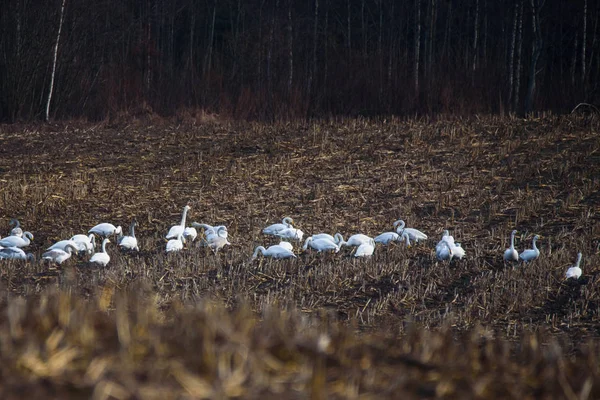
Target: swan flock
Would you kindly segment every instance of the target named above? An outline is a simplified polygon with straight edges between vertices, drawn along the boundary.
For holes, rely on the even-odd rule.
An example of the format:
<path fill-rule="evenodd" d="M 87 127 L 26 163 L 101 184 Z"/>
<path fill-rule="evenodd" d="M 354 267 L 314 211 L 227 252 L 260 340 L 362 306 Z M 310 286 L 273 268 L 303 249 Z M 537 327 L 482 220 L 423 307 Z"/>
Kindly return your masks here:
<path fill-rule="evenodd" d="M 41 257 L 43 261 L 59 266 L 73 256 L 90 256 L 88 263 L 105 267 L 109 264 L 111 257 L 107 250 L 107 244 L 111 243 L 109 237 L 116 237 L 115 243 L 122 252 L 140 252 L 138 240 L 135 235 L 136 219 L 129 224 L 129 235 L 123 235 L 123 227 L 104 222 L 97 224 L 89 230 L 87 234 L 77 234 L 68 239 L 61 240 L 48 247 Z M 342 247 L 353 247 L 351 255 L 356 258 L 369 258 L 374 254 L 377 246 L 389 246 L 395 243 L 408 249 L 412 244 L 427 241 L 428 236 L 416 228 L 407 228 L 405 221 L 400 219 L 392 223 L 395 231 L 384 232 L 373 238 L 361 233 L 350 235 L 347 240 L 340 234 L 317 233 L 305 239 L 301 251 L 315 251 L 319 253 L 339 253 Z M 187 215 L 191 208 L 187 204 L 183 209 L 179 224 L 171 226 L 166 236 L 165 253 L 174 253 L 184 250 L 187 244 L 196 241 L 200 229 L 200 245 L 208 248 L 216 254 L 230 244 L 226 225 L 213 226 L 209 224 L 194 222 L 190 226 L 186 226 Z M 281 223 L 275 223 L 262 229 L 263 234 L 279 238 L 280 242 L 269 247 L 257 246 L 252 255 L 251 260 L 257 259 L 259 255 L 275 259 L 286 259 L 297 258 L 292 241 L 302 242 L 305 232 L 293 226 L 295 220 L 286 216 Z M 0 260 L 35 260 L 35 256 L 22 250 L 32 243 L 34 236 L 31 232 L 23 230 L 19 221 L 11 218 L 9 236 L 0 239 Z M 540 235 L 533 235 L 531 247 L 519 253 L 515 247 L 515 237 L 518 231 L 514 229 L 510 235 L 510 245 L 503 253 L 504 263 L 532 262 L 540 257 L 540 251 L 537 246 Z M 466 255 L 465 250 L 446 229 L 435 247 L 435 257 L 440 261 L 462 260 Z M 578 253 L 577 262 L 568 269 L 565 275 L 566 279 L 579 279 L 582 274 L 581 265 L 582 254 Z M 96 236 L 101 238 L 101 251 L 95 252 Z"/>

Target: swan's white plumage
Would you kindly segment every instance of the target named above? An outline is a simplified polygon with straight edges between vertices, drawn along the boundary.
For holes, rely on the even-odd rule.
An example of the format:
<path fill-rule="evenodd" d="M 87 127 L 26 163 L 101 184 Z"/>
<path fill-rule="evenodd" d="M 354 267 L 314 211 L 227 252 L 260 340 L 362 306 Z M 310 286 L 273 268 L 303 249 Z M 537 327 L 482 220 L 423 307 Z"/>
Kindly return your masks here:
<path fill-rule="evenodd" d="M 295 228 L 291 227 L 293 228 L 287 228 L 279 231 L 274 235 L 283 239 L 294 240 L 296 240 L 301 241 L 303 237 L 304 233 L 299 229 Z"/>
<path fill-rule="evenodd" d="M 186 240 L 195 241 L 197 237 L 197 230 L 193 227 L 186 227 L 184 230 L 183 236 L 184 236 Z"/>
<path fill-rule="evenodd" d="M 33 239 L 33 235 L 29 232 L 24 232 L 23 237 L 13 236 L 9 236 L 4 238 L 0 240 L 0 247 L 18 247 L 20 248 L 29 246 Z"/>
<path fill-rule="evenodd" d="M 180 234 L 182 235 L 184 234 L 186 217 L 187 217 L 187 213 L 191 208 L 190 206 L 186 205 L 183 209 L 181 221 L 179 225 L 175 225 L 171 227 L 167 235 L 166 234 L 166 239 L 176 239 Z"/>
<path fill-rule="evenodd" d="M 441 240 L 436 246 L 436 256 L 438 260 L 442 261 L 447 260 L 451 260 L 453 256 L 452 251 L 451 245 L 445 240 Z"/>
<path fill-rule="evenodd" d="M 374 238 L 375 243 L 379 243 L 384 245 L 388 245 L 392 242 L 394 241 L 398 241 L 400 239 L 400 235 L 398 233 L 394 232 L 384 232 Z"/>
<path fill-rule="evenodd" d="M 372 238 L 366 235 L 362 234 L 357 234 L 350 236 L 348 240 L 341 243 L 341 245 L 348 246 L 355 246 L 357 247 L 365 243 L 369 243 L 369 241 L 373 239 Z"/>
<path fill-rule="evenodd" d="M 115 227 L 112 223 L 100 223 L 95 226 L 88 231 L 88 233 L 93 233 L 102 237 L 106 237 L 112 235 L 118 235 L 122 234 L 122 226 Z"/>
<path fill-rule="evenodd" d="M 578 253 L 576 263 L 572 266 L 566 271 L 566 278 L 568 279 L 572 278 L 577 279 L 579 279 L 582 274 L 582 269 L 580 268 L 580 264 L 582 257 L 582 253 Z"/>
<path fill-rule="evenodd" d="M 166 251 L 167 253 L 172 252 L 176 252 L 182 250 L 184 242 L 183 235 L 181 232 L 176 239 L 172 239 L 167 242 L 166 247 Z"/>
<path fill-rule="evenodd" d="M 296 255 L 290 250 L 286 247 L 283 247 L 279 245 L 273 245 L 266 249 L 262 246 L 258 246 L 255 250 L 252 259 L 257 258 L 259 251 L 263 256 L 272 258 L 277 259 L 296 258 Z"/>
<path fill-rule="evenodd" d="M 74 236 L 69 239 L 77 243 L 78 251 L 83 252 L 90 254 L 93 254 L 95 250 L 95 236 L 92 232 L 88 235 L 78 234 Z"/>
<path fill-rule="evenodd" d="M 69 239 L 70 240 L 62 240 L 58 242 L 57 242 L 48 248 L 47 249 L 47 250 L 51 250 L 56 249 L 65 250 L 67 245 L 70 245 L 75 248 L 78 249 L 78 243 L 74 241 Z"/>
<path fill-rule="evenodd" d="M 279 223 L 273 224 L 263 229 L 263 233 L 269 235 L 275 235 L 280 231 L 284 230 L 285 229 L 292 228 L 293 220 L 293 219 L 289 217 L 285 217 L 284 219 L 283 217 L 282 223 Z"/>
<path fill-rule="evenodd" d="M 510 244 L 510 248 L 506 249 L 503 256 L 505 261 L 518 261 L 519 257 L 519 255 L 517 251 L 514 246 L 514 239 L 517 232 L 518 231 L 514 230 L 511 233 Z"/>
<path fill-rule="evenodd" d="M 319 252 L 326 251 L 334 251 L 336 254 L 340 248 L 337 244 L 330 240 L 325 238 L 321 239 L 315 239 L 312 237 L 308 237 L 305 242 L 303 248 L 305 251 L 310 247 L 315 250 Z"/>
<path fill-rule="evenodd" d="M 405 228 L 405 222 L 402 220 L 396 220 L 393 225 L 395 229 L 396 227 L 396 232 L 401 235 L 404 231 L 408 234 L 411 241 L 417 242 L 427 240 L 428 236 L 422 232 L 416 229 L 412 228 Z"/>
<path fill-rule="evenodd" d="M 35 256 L 31 253 L 26 253 L 21 249 L 17 247 L 9 247 L 0 249 L 0 260 L 30 260 L 35 261 Z"/>
<path fill-rule="evenodd" d="M 70 244 L 66 246 L 65 250 L 57 249 L 53 249 L 46 252 L 42 254 L 42 259 L 48 261 L 58 264 L 61 264 L 72 256 L 72 251 L 78 252 L 78 249 Z"/>
<path fill-rule="evenodd" d="M 90 259 L 90 263 L 94 263 L 104 267 L 108 264 L 110 260 L 110 256 L 109 255 L 106 251 L 106 244 L 111 242 L 108 238 L 105 238 L 102 243 L 102 248 L 101 252 L 98 252 L 93 255 Z"/>
<path fill-rule="evenodd" d="M 370 257 L 374 252 L 375 248 L 375 244 L 374 240 L 370 238 L 368 242 L 360 244 L 356 250 L 354 257 Z"/>
<path fill-rule="evenodd" d="M 15 227 L 11 229 L 10 235 L 13 236 L 23 237 L 23 231 L 21 227 L 20 226 L 20 222 L 16 219 L 12 218 L 10 222 L 10 226 L 15 225 Z"/>
<path fill-rule="evenodd" d="M 139 251 L 138 242 L 135 236 L 135 226 L 138 224 L 135 220 L 130 223 L 130 234 L 127 236 L 123 236 L 118 239 L 118 245 L 121 249 Z"/>
<path fill-rule="evenodd" d="M 519 258 L 523 261 L 527 262 L 532 261 L 538 258 L 540 254 L 540 252 L 536 245 L 537 240 L 540 238 L 539 235 L 535 235 L 532 241 L 532 249 L 528 249 L 522 252 L 519 256 Z"/>
<path fill-rule="evenodd" d="M 284 241 L 280 241 L 280 243 L 278 245 L 289 250 L 289 251 L 293 251 L 293 246 L 290 242 Z"/>

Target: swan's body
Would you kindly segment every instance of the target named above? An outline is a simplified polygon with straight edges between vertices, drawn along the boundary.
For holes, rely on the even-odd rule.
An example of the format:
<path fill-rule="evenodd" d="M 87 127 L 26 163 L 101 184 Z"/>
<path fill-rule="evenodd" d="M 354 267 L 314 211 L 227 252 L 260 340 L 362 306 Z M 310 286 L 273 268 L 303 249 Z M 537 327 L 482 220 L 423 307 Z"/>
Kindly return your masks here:
<path fill-rule="evenodd" d="M 327 251 L 334 251 L 336 254 L 340 249 L 339 245 L 328 239 L 314 239 L 312 236 L 306 239 L 302 250 L 307 250 L 308 246 L 318 251 L 318 252 Z"/>
<path fill-rule="evenodd" d="M 392 242 L 394 241 L 398 241 L 400 239 L 400 235 L 398 233 L 394 232 L 384 232 L 374 238 L 375 243 L 379 243 L 384 245 L 388 245 Z"/>
<path fill-rule="evenodd" d="M 183 211 L 181 221 L 179 225 L 175 225 L 171 227 L 167 235 L 166 234 L 166 239 L 176 239 L 180 234 L 183 235 L 185 230 L 185 223 L 187 215 L 187 213 L 191 208 L 190 206 L 186 205 L 183 209 Z"/>
<path fill-rule="evenodd" d="M 197 230 L 193 227 L 185 227 L 183 235 L 184 236 L 186 240 L 195 241 L 197 237 Z"/>
<path fill-rule="evenodd" d="M 448 230 L 444 230 L 441 241 L 446 241 L 450 246 L 454 246 L 455 242 L 454 238 L 450 235 Z"/>
<path fill-rule="evenodd" d="M 46 252 L 42 254 L 42 259 L 59 265 L 71 257 L 73 251 L 77 252 L 78 251 L 77 247 L 71 246 L 73 245 L 68 244 L 64 250 L 58 249 L 53 249 Z"/>
<path fill-rule="evenodd" d="M 213 226 L 208 224 L 202 223 L 192 222 L 192 226 L 196 228 L 203 228 L 204 230 L 205 237 L 206 241 L 208 241 L 213 237 L 217 236 L 220 228 L 224 228 L 224 231 L 221 232 L 220 236 L 226 238 L 228 237 L 228 234 L 227 229 L 225 225 Z"/>
<path fill-rule="evenodd" d="M 369 257 L 374 253 L 375 247 L 375 243 L 373 239 L 369 239 L 369 241 L 358 246 L 354 255 L 354 257 Z"/>
<path fill-rule="evenodd" d="M 538 258 L 540 254 L 540 252 L 536 245 L 536 241 L 539 239 L 539 235 L 535 235 L 532 241 L 532 249 L 528 249 L 522 252 L 519 256 L 519 257 L 522 261 L 527 262 L 532 261 Z"/>
<path fill-rule="evenodd" d="M 293 220 L 293 219 L 289 217 L 285 217 L 284 219 L 283 217 L 282 223 L 279 223 L 273 224 L 263 229 L 263 233 L 269 235 L 275 235 L 280 231 L 284 230 L 285 229 L 292 228 Z"/>
<path fill-rule="evenodd" d="M 285 247 L 278 245 L 274 245 L 266 249 L 262 246 L 259 246 L 256 248 L 252 257 L 253 261 L 257 257 L 259 252 L 266 257 L 270 257 L 275 259 L 279 259 L 296 258 L 296 256 L 292 251 Z"/>
<path fill-rule="evenodd" d="M 510 247 L 504 251 L 504 260 L 510 262 L 514 261 L 518 261 L 519 257 L 519 255 L 514 246 L 514 239 L 517 232 L 516 230 L 511 231 Z"/>
<path fill-rule="evenodd" d="M 286 241 L 282 241 L 277 245 L 290 250 L 288 251 L 293 251 L 293 245 L 290 243 Z"/>
<path fill-rule="evenodd" d="M 127 236 L 123 236 L 118 239 L 118 245 L 121 249 L 128 250 L 132 250 L 139 251 L 138 242 L 135 236 L 135 226 L 138 224 L 135 220 L 130 223 L 130 234 Z"/>
<path fill-rule="evenodd" d="M 90 259 L 90 263 L 94 263 L 104 267 L 108 264 L 110 260 L 110 256 L 109 255 L 106 251 L 106 244 L 111 242 L 108 238 L 105 238 L 102 243 L 102 248 L 101 252 L 98 252 L 93 255 Z"/>
<path fill-rule="evenodd" d="M 80 252 L 84 252 L 88 254 L 93 254 L 95 250 L 95 235 L 92 233 L 88 235 L 78 234 L 73 236 L 70 240 L 71 240 L 77 243 L 77 247 Z"/>
<path fill-rule="evenodd" d="M 462 248 L 460 243 L 455 243 L 454 247 L 453 245 L 452 248 L 452 254 L 453 258 L 455 258 L 462 259 L 466 254 L 465 250 Z"/>
<path fill-rule="evenodd" d="M 405 228 L 405 223 L 402 219 L 394 222 L 393 226 L 396 228 L 396 232 L 401 235 L 404 232 L 408 234 L 411 241 L 417 242 L 428 239 L 428 236 L 422 232 L 416 229 L 412 228 Z"/>
<path fill-rule="evenodd" d="M 12 218 L 9 224 L 10 226 L 15 225 L 15 227 L 11 229 L 10 235 L 13 236 L 23 237 L 23 231 L 21 227 L 20 226 L 20 222 L 16 219 Z"/>
<path fill-rule="evenodd" d="M 293 228 L 288 228 L 278 231 L 275 235 L 283 239 L 296 240 L 301 241 L 303 237 L 304 233 L 299 229 L 295 228 L 291 227 Z"/>
<path fill-rule="evenodd" d="M 21 249 L 17 247 L 9 247 L 0 249 L 0 260 L 28 260 L 35 261 L 35 256 L 31 253 L 26 253 Z"/>
<path fill-rule="evenodd" d="M 33 235 L 29 232 L 24 232 L 22 237 L 14 236 L 10 236 L 6 237 L 0 241 L 0 247 L 18 247 L 20 248 L 29 246 L 33 239 Z"/>
<path fill-rule="evenodd" d="M 451 247 L 449 243 L 445 240 L 441 240 L 436 246 L 436 256 L 438 260 L 442 261 L 447 260 L 451 260 L 453 256 L 452 248 Z"/>
<path fill-rule="evenodd" d="M 180 233 L 176 239 L 172 239 L 167 242 L 166 247 L 166 251 L 167 253 L 172 252 L 176 252 L 182 250 L 184 242 L 183 233 Z"/>
<path fill-rule="evenodd" d="M 322 239 L 326 239 L 338 245 L 344 241 L 343 236 L 339 233 L 337 233 L 333 236 L 329 234 L 323 233 L 319 233 L 321 234 L 316 234 L 311 236 L 313 240 Z"/>
<path fill-rule="evenodd" d="M 111 235 L 118 235 L 122 234 L 122 230 L 121 226 L 116 227 L 112 224 L 108 223 L 100 223 L 89 230 L 88 233 L 93 233 L 102 237 L 107 237 Z"/>
<path fill-rule="evenodd" d="M 566 272 L 566 278 L 568 279 L 572 278 L 577 279 L 582 275 L 582 271 L 580 267 L 580 263 L 582 258 L 582 253 L 578 253 L 577 260 L 575 264 L 576 265 L 571 266 Z"/>
<path fill-rule="evenodd" d="M 78 243 L 72 240 L 62 240 L 58 242 L 57 242 L 48 248 L 46 249 L 48 250 L 52 250 L 56 249 L 63 250 L 63 252 L 66 248 L 66 246 L 70 245 L 75 248 L 77 249 L 79 248 Z"/>
<path fill-rule="evenodd" d="M 348 240 L 349 241 L 342 241 L 344 242 L 340 244 L 346 246 L 357 246 L 357 247 L 365 243 L 369 243 L 369 241 L 373 239 L 372 238 L 366 235 L 362 234 L 356 234 L 351 236 Z"/>
<path fill-rule="evenodd" d="M 212 239 L 212 240 L 208 242 L 208 247 L 209 247 L 216 253 L 225 246 L 227 245 L 231 245 L 227 238 L 219 236 L 217 236 Z"/>

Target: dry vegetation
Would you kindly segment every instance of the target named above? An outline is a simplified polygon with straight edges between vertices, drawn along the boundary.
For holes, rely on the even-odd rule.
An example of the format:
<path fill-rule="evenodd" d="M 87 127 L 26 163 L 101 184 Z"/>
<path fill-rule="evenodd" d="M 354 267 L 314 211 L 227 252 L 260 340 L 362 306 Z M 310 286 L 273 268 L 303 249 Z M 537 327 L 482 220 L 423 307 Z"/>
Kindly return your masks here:
<path fill-rule="evenodd" d="M 0 397 L 17 398 L 25 387 L 35 396 L 117 398 L 232 397 L 289 398 L 365 397 L 600 398 L 600 294 L 598 284 L 600 224 L 600 142 L 597 118 L 545 116 L 539 119 L 481 118 L 422 121 L 381 121 L 353 120 L 269 125 L 212 121 L 172 123 L 157 121 L 109 125 L 0 126 L 0 217 L 5 235 L 12 216 L 36 235 L 31 250 L 38 255 L 54 241 L 82 233 L 101 221 L 127 226 L 133 217 L 139 222 L 140 254 L 123 254 L 109 246 L 112 261 L 106 269 L 90 266 L 84 258 L 69 260 L 61 270 L 51 270 L 39 263 L 6 262 L 1 265 L 0 334 Z M 329 232 L 377 234 L 388 230 L 398 217 L 429 234 L 432 240 L 416 247 L 378 248 L 371 260 L 355 260 L 346 254 L 328 255 L 303 254 L 293 261 L 249 261 L 254 246 L 273 242 L 260 234 L 261 228 L 289 215 L 305 233 Z M 190 203 L 189 221 L 227 224 L 233 245 L 216 256 L 196 245 L 179 254 L 165 256 L 163 235 L 178 221 L 183 204 Z M 529 248 L 534 233 L 540 234 L 541 260 L 514 268 L 504 265 L 501 255 L 513 227 L 519 230 L 517 249 Z M 435 261 L 433 248 L 445 228 L 467 249 L 467 259 L 449 264 Z M 583 276 L 579 282 L 564 282 L 563 275 L 580 250 L 583 254 Z"/>

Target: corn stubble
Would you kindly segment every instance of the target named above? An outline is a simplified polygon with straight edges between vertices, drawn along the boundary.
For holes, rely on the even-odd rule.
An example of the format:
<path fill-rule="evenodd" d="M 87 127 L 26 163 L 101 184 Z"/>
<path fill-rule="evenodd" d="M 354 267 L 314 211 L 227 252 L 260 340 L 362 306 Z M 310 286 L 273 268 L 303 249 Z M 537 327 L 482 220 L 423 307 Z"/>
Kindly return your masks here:
<path fill-rule="evenodd" d="M 60 398 L 213 398 L 217 397 L 304 398 L 369 397 L 600 398 L 598 261 L 600 162 L 599 123 L 594 117 L 548 115 L 528 120 L 489 117 L 377 122 L 357 119 L 328 122 L 260 124 L 211 121 L 205 124 L 131 123 L 126 126 L 73 124 L 0 128 L 0 217 L 7 233 L 9 218 L 16 217 L 36 236 L 30 251 L 39 254 L 54 241 L 85 232 L 101 220 L 125 225 L 137 219 L 140 254 L 122 254 L 110 247 L 111 264 L 101 269 L 75 257 L 54 271 L 38 263 L 3 262 L 0 271 L 3 292 L 0 302 L 0 398 L 17 398 L 25 385 L 32 395 Z M 304 232 L 382 233 L 399 217 L 437 239 L 447 228 L 467 250 L 468 258 L 451 264 L 436 262 L 433 241 L 407 249 L 402 246 L 378 247 L 371 260 L 354 260 L 345 249 L 337 255 L 306 253 L 292 261 L 249 260 L 255 246 L 270 243 L 260 229 L 289 215 Z M 190 204 L 189 222 L 227 223 L 232 244 L 217 254 L 194 243 L 178 254 L 164 254 L 164 234 L 176 222 L 185 203 Z M 518 229 L 516 248 L 528 248 L 534 233 L 542 234 L 540 259 L 525 266 L 506 266 L 501 258 L 513 228 Z M 566 282 L 562 276 L 580 250 L 584 255 L 580 282 Z"/>

